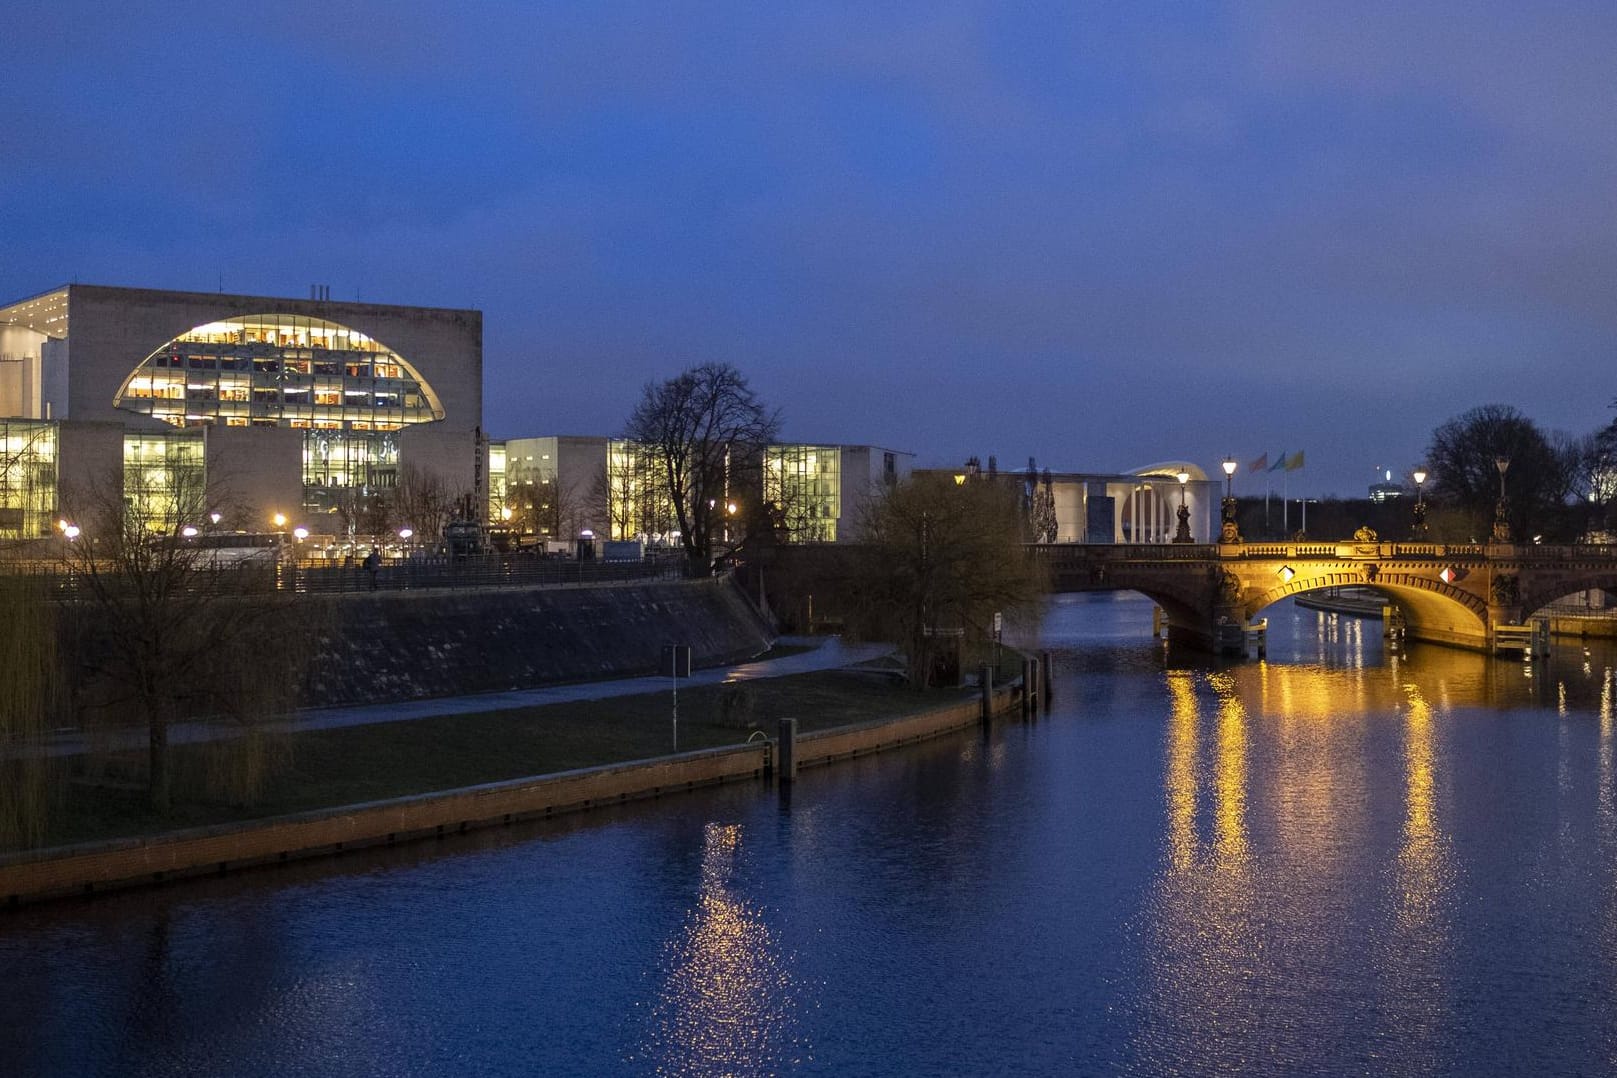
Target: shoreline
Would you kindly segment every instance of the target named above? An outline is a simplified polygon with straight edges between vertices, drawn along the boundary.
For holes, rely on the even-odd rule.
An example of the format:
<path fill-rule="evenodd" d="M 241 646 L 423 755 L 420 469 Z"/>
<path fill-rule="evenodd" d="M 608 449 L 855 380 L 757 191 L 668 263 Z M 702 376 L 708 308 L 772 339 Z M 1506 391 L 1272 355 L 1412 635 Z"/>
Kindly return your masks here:
<path fill-rule="evenodd" d="M 215 875 L 382 845 L 390 845 L 585 810 L 746 779 L 775 781 L 776 741 L 768 738 L 739 745 L 622 762 L 246 821 L 0 855 L 0 903 L 8 907 L 164 883 L 201 875 Z M 917 713 L 799 734 L 795 751 L 797 768 L 822 766 L 935 738 L 985 721 L 981 697 L 969 697 Z M 1023 687 L 1015 681 L 993 689 L 992 715 L 999 716 L 1022 701 Z"/>

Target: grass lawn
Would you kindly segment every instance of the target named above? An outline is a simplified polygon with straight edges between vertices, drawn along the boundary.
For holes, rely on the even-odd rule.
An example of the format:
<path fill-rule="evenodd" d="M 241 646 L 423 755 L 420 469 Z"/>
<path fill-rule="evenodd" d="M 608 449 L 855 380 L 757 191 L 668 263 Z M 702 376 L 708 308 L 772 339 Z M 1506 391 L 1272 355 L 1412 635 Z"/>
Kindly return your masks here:
<path fill-rule="evenodd" d="M 165 817 L 145 806 L 143 791 L 80 781 L 65 784 L 50 817 L 48 845 L 141 834 L 381 799 L 662 755 L 671 751 L 671 692 L 649 694 L 283 735 L 270 745 L 281 761 L 260 797 L 248 807 L 206 800 L 200 790 L 208 752 L 220 752 L 219 746 L 185 746 L 172 749 L 176 804 Z M 849 671 L 823 671 L 787 677 L 683 689 L 679 692 L 679 748 L 684 751 L 743 743 L 755 728 L 773 736 L 779 717 L 798 717 L 801 730 L 813 730 L 911 714 L 964 697 L 959 691 L 916 692 L 882 675 Z M 137 778 L 144 765 L 139 753 L 90 762 L 91 770 Z M 725 720 L 725 697 L 731 700 L 732 719 Z"/>

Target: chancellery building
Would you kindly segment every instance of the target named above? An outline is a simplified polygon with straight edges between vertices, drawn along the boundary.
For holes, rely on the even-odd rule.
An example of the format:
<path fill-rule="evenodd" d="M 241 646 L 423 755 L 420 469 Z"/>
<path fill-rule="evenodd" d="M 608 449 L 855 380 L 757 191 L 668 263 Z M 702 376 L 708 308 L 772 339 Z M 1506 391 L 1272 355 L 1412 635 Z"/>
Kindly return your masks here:
<path fill-rule="evenodd" d="M 318 286 L 309 300 L 72 284 L 0 307 L 0 539 L 42 538 L 91 491 L 159 489 L 181 471 L 204 477 L 210 500 L 233 530 L 268 530 L 272 520 L 301 522 L 314 532 L 351 534 L 364 506 L 394 490 L 404 475 L 449 497 L 471 497 L 487 505 L 487 449 L 482 436 L 482 317 L 479 311 L 339 302 Z"/>

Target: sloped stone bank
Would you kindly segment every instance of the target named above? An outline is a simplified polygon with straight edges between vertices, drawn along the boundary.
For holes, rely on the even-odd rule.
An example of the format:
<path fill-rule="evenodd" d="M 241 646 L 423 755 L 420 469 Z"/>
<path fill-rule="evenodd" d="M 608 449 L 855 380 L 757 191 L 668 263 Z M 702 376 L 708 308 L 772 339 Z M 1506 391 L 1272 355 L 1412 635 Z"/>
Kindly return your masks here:
<path fill-rule="evenodd" d="M 604 585 L 449 592 L 384 592 L 312 598 L 309 624 L 320 640 L 304 680 L 303 706 L 322 707 L 507 690 L 553 683 L 656 673 L 663 644 L 690 644 L 696 666 L 740 661 L 769 648 L 773 635 L 750 602 L 728 577 L 708 580 L 635 582 Z"/>

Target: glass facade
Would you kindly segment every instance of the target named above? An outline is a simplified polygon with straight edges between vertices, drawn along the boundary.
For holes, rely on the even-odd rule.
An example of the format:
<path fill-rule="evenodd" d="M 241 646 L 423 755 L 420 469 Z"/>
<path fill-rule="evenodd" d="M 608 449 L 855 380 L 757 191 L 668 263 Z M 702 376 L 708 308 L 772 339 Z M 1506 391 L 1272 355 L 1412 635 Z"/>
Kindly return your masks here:
<path fill-rule="evenodd" d="M 488 448 L 488 495 L 489 517 L 491 523 L 499 524 L 510 519 L 510 508 L 507 502 L 507 478 L 508 474 L 507 449 L 503 442 L 490 442 Z"/>
<path fill-rule="evenodd" d="M 304 438 L 303 465 L 303 508 L 311 514 L 334 514 L 345 533 L 380 531 L 386 529 L 386 521 L 373 519 L 381 510 L 380 504 L 397 485 L 399 460 L 396 434 L 388 431 L 321 431 L 309 432 Z"/>
<path fill-rule="evenodd" d="M 607 514 L 609 538 L 613 540 L 640 540 L 655 544 L 671 544 L 678 541 L 677 518 L 665 486 L 656 481 L 654 457 L 648 448 L 633 442 L 614 440 L 607 444 Z"/>
<path fill-rule="evenodd" d="M 402 357 L 359 331 L 318 319 L 288 315 L 248 315 L 196 327 L 157 350 L 131 374 L 116 396 L 114 406 L 154 417 L 177 426 L 258 425 L 330 430 L 394 430 L 406 425 L 443 419 L 444 413 L 431 390 Z"/>
<path fill-rule="evenodd" d="M 150 433 L 125 433 L 123 440 L 123 495 L 126 508 L 139 520 L 146 531 L 156 535 L 173 534 L 186 525 L 203 526 L 202 516 L 207 508 L 206 491 L 205 447 L 201 431 Z"/>
<path fill-rule="evenodd" d="M 408 425 L 442 420 L 444 412 L 432 390 L 403 357 L 356 329 L 308 316 L 266 314 L 240 316 L 195 327 L 156 350 L 129 376 L 115 398 L 115 405 L 180 427 L 227 426 L 265 426 L 303 429 L 303 508 L 310 513 L 336 514 L 346 531 L 368 530 L 384 493 L 396 487 L 399 461 L 396 431 Z"/>
<path fill-rule="evenodd" d="M 0 539 L 40 538 L 51 533 L 57 500 L 57 427 L 48 422 L 0 418 Z"/>
<path fill-rule="evenodd" d="M 835 542 L 841 510 L 841 450 L 835 446 L 793 445 L 771 445 L 764 450 L 764 499 L 775 506 L 785 523 L 789 540 L 797 542 Z"/>

